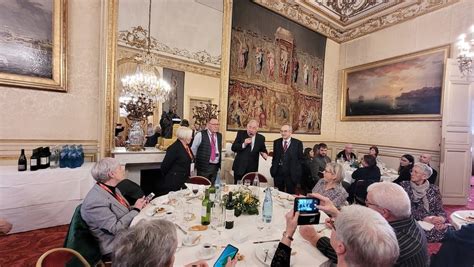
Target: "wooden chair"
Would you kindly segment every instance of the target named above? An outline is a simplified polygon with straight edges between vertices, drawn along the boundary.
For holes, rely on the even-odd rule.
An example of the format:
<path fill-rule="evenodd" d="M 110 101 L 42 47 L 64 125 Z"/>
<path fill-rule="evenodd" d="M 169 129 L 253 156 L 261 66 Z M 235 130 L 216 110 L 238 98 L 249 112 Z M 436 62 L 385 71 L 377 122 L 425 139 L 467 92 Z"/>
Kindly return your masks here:
<path fill-rule="evenodd" d="M 251 184 L 255 178 L 255 176 L 258 176 L 259 182 L 262 183 L 268 183 L 268 180 L 264 175 L 257 172 L 252 172 L 245 174 L 242 178 L 242 183 L 245 184 L 245 180 L 249 180 Z"/>
<path fill-rule="evenodd" d="M 44 253 L 38 260 L 35 267 L 61 267 L 65 266 L 69 263 L 74 259 L 76 259 L 76 264 L 73 266 L 80 266 L 89 267 L 91 266 L 81 254 L 76 251 L 72 249 L 66 248 L 54 248 Z"/>
<path fill-rule="evenodd" d="M 193 184 L 204 185 L 211 185 L 211 181 L 205 177 L 201 176 L 193 176 L 189 178 L 189 183 Z"/>

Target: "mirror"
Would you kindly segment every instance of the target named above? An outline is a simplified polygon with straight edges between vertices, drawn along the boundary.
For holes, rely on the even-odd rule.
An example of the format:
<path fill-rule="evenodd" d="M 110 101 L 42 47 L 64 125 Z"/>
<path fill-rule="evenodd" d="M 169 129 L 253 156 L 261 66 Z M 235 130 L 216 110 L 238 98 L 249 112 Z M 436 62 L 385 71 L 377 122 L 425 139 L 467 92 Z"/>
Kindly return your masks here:
<path fill-rule="evenodd" d="M 223 5 L 223 0 L 201 0 L 187 1 L 184 6 L 183 1 L 169 0 L 153 0 L 150 6 L 150 0 L 118 0 L 117 31 L 117 46 L 115 56 L 116 67 L 115 76 L 115 90 L 113 94 L 114 107 L 112 120 L 115 129 L 112 133 L 112 140 L 117 140 L 111 145 L 122 146 L 126 143 L 130 122 L 126 117 L 128 112 L 120 108 L 122 85 L 121 78 L 128 74 L 134 74 L 140 61 L 136 59 L 137 55 L 145 53 L 150 39 L 150 50 L 154 71 L 158 77 L 167 81 L 171 88 L 170 99 L 164 103 L 156 103 L 152 111 L 146 119 L 144 127 L 146 135 L 150 135 L 158 125 L 163 112 L 167 112 L 171 109 L 183 119 L 187 119 L 192 124 L 192 107 L 202 102 L 207 103 L 219 104 L 220 90 L 220 75 Z M 148 40 L 148 22 L 150 18 L 151 36 Z"/>

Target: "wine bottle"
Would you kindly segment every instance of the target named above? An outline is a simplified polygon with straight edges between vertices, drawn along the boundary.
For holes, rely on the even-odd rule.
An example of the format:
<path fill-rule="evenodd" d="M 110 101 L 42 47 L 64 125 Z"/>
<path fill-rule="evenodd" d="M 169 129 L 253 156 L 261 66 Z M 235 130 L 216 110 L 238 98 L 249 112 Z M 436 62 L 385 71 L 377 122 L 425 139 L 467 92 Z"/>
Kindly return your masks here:
<path fill-rule="evenodd" d="M 24 149 L 21 149 L 21 154 L 18 161 L 18 171 L 26 171 L 27 169 L 27 161 L 24 151 Z"/>
<path fill-rule="evenodd" d="M 229 193 L 226 205 L 225 216 L 225 229 L 232 229 L 234 226 L 234 205 L 232 199 L 232 192 L 229 192 Z"/>
<path fill-rule="evenodd" d="M 266 223 L 271 223 L 272 219 L 272 215 L 273 209 L 272 200 L 271 189 L 269 188 L 268 187 L 265 191 L 265 196 L 263 204 L 262 211 L 263 221 Z"/>
<path fill-rule="evenodd" d="M 30 158 L 30 171 L 34 171 L 38 170 L 39 160 L 38 149 L 34 149 L 31 157 Z"/>
<path fill-rule="evenodd" d="M 40 161 L 39 168 L 41 169 L 45 169 L 50 167 L 50 158 L 49 158 L 51 154 L 50 151 L 49 147 L 44 147 L 43 149 L 42 147 L 39 153 L 40 153 Z"/>
<path fill-rule="evenodd" d="M 204 225 L 208 225 L 210 224 L 210 220 L 211 214 L 210 216 L 211 208 L 211 203 L 209 199 L 209 189 L 206 189 L 205 192 L 205 196 L 202 202 L 201 213 L 201 224 Z"/>

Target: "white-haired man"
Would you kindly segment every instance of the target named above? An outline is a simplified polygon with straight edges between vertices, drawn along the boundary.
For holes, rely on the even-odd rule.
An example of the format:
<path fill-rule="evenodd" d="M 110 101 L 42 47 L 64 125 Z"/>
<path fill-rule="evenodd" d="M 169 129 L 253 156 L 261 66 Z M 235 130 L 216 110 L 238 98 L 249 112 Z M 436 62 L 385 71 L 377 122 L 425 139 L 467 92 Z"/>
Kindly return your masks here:
<path fill-rule="evenodd" d="M 394 232 L 392 228 L 380 214 L 369 208 L 357 205 L 343 207 L 336 217 L 327 221 L 327 226 L 331 228 L 331 233 L 330 246 L 337 256 L 338 266 L 376 266 L 380 267 L 391 266 L 395 263 L 399 255 L 399 246 Z M 287 226 L 272 262 L 272 266 L 290 266 L 291 248 L 292 236 L 297 227 L 297 219 L 300 213 L 294 213 L 291 210 L 286 216 Z M 303 227 L 304 226 L 300 226 L 300 234 Z"/>
<path fill-rule="evenodd" d="M 247 131 L 239 130 L 233 143 L 231 148 L 233 152 L 236 152 L 237 154 L 234 161 L 232 169 L 234 172 L 234 182 L 237 183 L 237 181 L 242 179 L 245 174 L 251 172 L 258 172 L 259 160 L 260 154 L 266 161 L 268 156 L 267 151 L 265 144 L 265 137 L 257 132 L 258 130 L 258 122 L 255 120 L 250 120 L 247 125 Z"/>
<path fill-rule="evenodd" d="M 357 158 L 355 154 L 353 152 L 353 145 L 351 144 L 346 144 L 344 148 L 344 150 L 340 151 L 336 156 L 336 160 L 340 160 L 347 161 L 356 160 Z"/>
<path fill-rule="evenodd" d="M 435 184 L 436 182 L 437 176 L 437 172 L 430 164 L 432 157 L 430 154 L 424 153 L 420 155 L 419 162 L 426 164 L 432 169 L 432 173 L 428 180 L 430 184 Z"/>
<path fill-rule="evenodd" d="M 429 262 L 428 258 L 427 243 L 424 231 L 420 229 L 413 217 L 411 215 L 411 204 L 408 195 L 402 187 L 394 183 L 389 183 L 381 182 L 370 185 L 367 190 L 368 192 L 366 202 L 367 207 L 371 208 L 382 215 L 394 229 L 400 249 L 400 254 L 395 266 L 427 266 Z M 336 254 L 331 248 L 329 244 L 329 239 L 318 234 L 312 226 L 305 226 L 300 228 L 300 232 L 303 237 L 318 248 L 324 254 L 334 261 L 336 260 Z M 339 212 L 329 200 L 319 195 L 315 196 L 321 199 L 320 209 L 325 211 L 333 216 L 337 216 Z"/>

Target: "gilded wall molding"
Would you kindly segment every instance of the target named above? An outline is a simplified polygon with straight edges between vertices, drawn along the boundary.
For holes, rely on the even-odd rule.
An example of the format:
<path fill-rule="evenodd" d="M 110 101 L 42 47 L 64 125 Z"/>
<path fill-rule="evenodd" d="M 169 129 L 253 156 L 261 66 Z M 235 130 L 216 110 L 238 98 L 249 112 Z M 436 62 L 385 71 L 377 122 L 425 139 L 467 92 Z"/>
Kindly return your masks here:
<path fill-rule="evenodd" d="M 461 1 L 459 0 L 436 0 L 432 1 L 422 0 L 418 1 L 412 5 L 400 8 L 389 14 L 369 19 L 362 23 L 354 26 L 350 26 L 346 29 L 342 29 L 337 25 L 325 19 L 316 16 L 316 14 L 297 4 L 292 0 L 282 0 L 278 1 L 270 0 L 254 0 L 254 2 L 264 7 L 305 26 L 339 43 L 343 43 L 399 23 L 406 21 Z"/>
<path fill-rule="evenodd" d="M 171 47 L 159 41 L 155 38 L 151 36 L 151 45 L 150 43 L 151 52 L 158 53 L 163 53 L 187 59 L 193 62 L 210 65 L 215 67 L 219 67 L 221 63 L 221 55 L 211 55 L 208 51 L 204 50 L 195 52 L 192 52 L 188 50 L 183 48 Z M 142 42 L 137 41 L 133 33 L 135 28 L 127 32 L 126 30 L 119 31 L 118 38 L 118 44 L 122 46 L 141 49 L 143 46 Z M 146 34 L 146 30 L 142 29 L 144 30 Z"/>
<path fill-rule="evenodd" d="M 186 72 L 190 72 L 207 76 L 216 77 L 220 77 L 220 68 L 196 63 L 166 56 L 161 54 L 155 54 L 156 62 L 159 66 L 182 71 Z M 132 61 L 135 56 L 141 52 L 141 50 L 122 45 L 119 45 L 117 51 L 117 60 L 120 61 L 128 60 Z"/>

